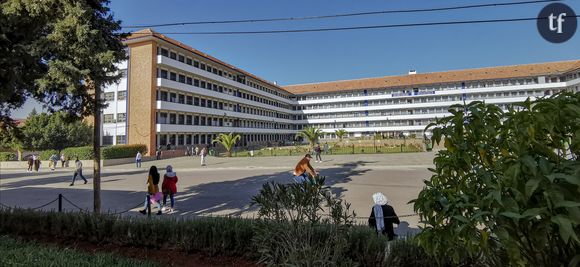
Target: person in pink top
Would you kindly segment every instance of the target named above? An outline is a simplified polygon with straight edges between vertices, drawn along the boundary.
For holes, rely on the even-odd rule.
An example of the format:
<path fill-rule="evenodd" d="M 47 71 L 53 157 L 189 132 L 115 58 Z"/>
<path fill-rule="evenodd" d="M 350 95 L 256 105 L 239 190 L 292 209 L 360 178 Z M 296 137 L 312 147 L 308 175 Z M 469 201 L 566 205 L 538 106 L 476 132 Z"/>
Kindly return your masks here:
<path fill-rule="evenodd" d="M 177 191 L 176 184 L 178 182 L 178 178 L 173 170 L 171 165 L 166 166 L 166 173 L 163 178 L 162 188 L 163 196 L 163 205 L 165 206 L 166 204 L 167 196 L 170 196 L 171 208 L 167 209 L 169 212 L 173 211 L 175 201 L 174 200 L 174 195 Z"/>

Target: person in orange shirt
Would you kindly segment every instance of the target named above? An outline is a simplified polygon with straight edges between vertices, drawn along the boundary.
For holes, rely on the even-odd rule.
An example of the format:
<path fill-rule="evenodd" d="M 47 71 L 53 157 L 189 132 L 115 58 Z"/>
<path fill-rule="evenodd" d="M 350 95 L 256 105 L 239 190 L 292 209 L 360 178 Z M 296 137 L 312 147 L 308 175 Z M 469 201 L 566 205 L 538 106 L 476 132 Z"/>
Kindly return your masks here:
<path fill-rule="evenodd" d="M 298 163 L 295 168 L 294 173 L 295 176 L 294 179 L 296 182 L 301 183 L 305 181 L 307 181 L 308 175 L 308 174 L 314 177 L 318 174 L 310 164 L 310 159 L 311 161 L 312 157 L 310 154 L 306 154 Z"/>

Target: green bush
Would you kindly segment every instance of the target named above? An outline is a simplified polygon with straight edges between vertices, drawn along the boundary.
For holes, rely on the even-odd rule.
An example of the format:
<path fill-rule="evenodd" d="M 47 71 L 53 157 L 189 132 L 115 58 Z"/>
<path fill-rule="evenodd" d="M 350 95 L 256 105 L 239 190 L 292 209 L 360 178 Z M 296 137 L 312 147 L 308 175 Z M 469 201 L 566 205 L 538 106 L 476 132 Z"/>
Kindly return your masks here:
<path fill-rule="evenodd" d="M 50 157 L 54 154 L 58 155 L 60 159 L 60 156 L 57 150 L 43 150 L 45 151 L 41 151 L 38 154 L 40 158 L 40 160 L 49 160 Z"/>
<path fill-rule="evenodd" d="M 81 160 L 90 160 L 94 158 L 94 154 L 93 147 L 91 146 L 85 146 L 81 147 L 72 147 L 66 148 L 61 152 L 64 153 L 65 157 L 70 157 L 71 160 L 73 160 L 78 156 L 80 161 Z"/>
<path fill-rule="evenodd" d="M 121 145 L 109 146 L 101 148 L 102 159 L 109 159 L 126 158 L 135 157 L 139 150 L 144 155 L 147 151 L 147 146 L 142 144 L 133 144 L 131 145 Z"/>
<path fill-rule="evenodd" d="M 9 152 L 0 152 L 0 161 L 12 161 L 16 160 L 17 156 L 15 153 Z"/>
<path fill-rule="evenodd" d="M 445 150 L 440 150 L 434 159 L 435 167 L 431 179 L 425 181 L 425 186 L 414 203 L 414 208 L 426 225 L 418 237 L 421 245 L 432 255 L 451 257 L 458 264 L 463 252 L 474 258 L 482 254 L 489 258 L 500 253 L 505 254 L 510 266 L 578 266 L 580 257 L 580 175 L 580 93 L 564 92 L 547 98 L 516 104 L 505 113 L 499 107 L 479 102 L 473 102 L 465 106 L 460 105 L 452 106 L 449 111 L 454 115 L 435 121 L 433 132 L 433 142 L 444 140 Z M 502 260 L 503 256 L 494 260 Z"/>

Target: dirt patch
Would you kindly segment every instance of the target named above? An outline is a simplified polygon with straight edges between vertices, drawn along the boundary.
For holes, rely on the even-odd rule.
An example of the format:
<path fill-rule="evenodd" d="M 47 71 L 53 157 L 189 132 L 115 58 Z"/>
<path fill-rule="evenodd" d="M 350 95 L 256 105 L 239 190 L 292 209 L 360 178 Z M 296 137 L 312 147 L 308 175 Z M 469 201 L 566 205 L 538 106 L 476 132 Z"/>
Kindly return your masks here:
<path fill-rule="evenodd" d="M 212 256 L 202 253 L 190 253 L 168 249 L 159 249 L 143 248 L 124 246 L 109 243 L 105 244 L 96 244 L 86 241 L 82 241 L 66 239 L 61 239 L 53 237 L 42 237 L 18 236 L 15 238 L 20 238 L 24 240 L 33 240 L 40 243 L 52 245 L 61 248 L 71 248 L 80 251 L 91 253 L 110 253 L 119 255 L 124 257 L 156 263 L 161 266 L 234 266 L 238 267 L 263 266 L 251 260 L 242 257 L 222 256 Z"/>

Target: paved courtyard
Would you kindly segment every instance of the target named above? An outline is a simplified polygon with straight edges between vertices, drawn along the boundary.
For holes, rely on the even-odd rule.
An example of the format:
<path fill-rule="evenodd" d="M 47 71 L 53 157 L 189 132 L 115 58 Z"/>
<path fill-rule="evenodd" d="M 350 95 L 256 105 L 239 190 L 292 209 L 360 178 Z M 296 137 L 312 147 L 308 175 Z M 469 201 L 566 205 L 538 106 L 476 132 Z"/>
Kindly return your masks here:
<path fill-rule="evenodd" d="M 165 166 L 171 164 L 179 177 L 176 211 L 162 216 L 182 217 L 208 215 L 255 216 L 257 208 L 250 206 L 251 197 L 257 193 L 263 184 L 269 181 L 284 183 L 291 182 L 291 171 L 300 156 L 285 157 L 225 158 L 208 157 L 208 166 L 201 167 L 197 157 L 186 157 L 148 162 L 144 162 L 142 168 L 138 169 L 132 164 L 105 167 L 102 174 L 102 206 L 104 211 L 122 212 L 143 202 L 145 197 L 147 172 L 151 165 L 156 165 L 163 176 Z M 407 202 L 415 198 L 423 186 L 422 180 L 430 178 L 430 174 L 427 168 L 432 166 L 433 152 L 387 154 L 377 155 L 325 155 L 323 163 L 311 163 L 322 175 L 327 176 L 327 185 L 349 203 L 359 217 L 369 216 L 372 200 L 371 195 L 376 192 L 383 192 L 399 215 L 413 214 L 413 208 Z M 37 173 L 28 173 L 24 170 L 2 169 L 0 173 L 0 203 L 4 205 L 24 207 L 37 207 L 56 199 L 59 193 L 81 208 L 92 210 L 92 169 L 84 169 L 85 175 L 90 182 L 86 185 L 79 179 L 73 187 L 69 186 L 73 169 L 58 169 L 54 172 L 44 169 Z M 416 228 L 419 216 L 409 216 L 401 219 L 409 224 L 402 224 L 401 228 Z M 125 216 L 144 216 L 137 212 L 141 207 L 122 214 Z M 63 209 L 68 210 L 78 209 L 64 200 Z M 58 209 L 55 202 L 41 209 Z M 365 223 L 365 218 L 359 218 L 359 222 Z"/>

